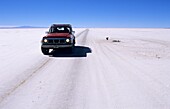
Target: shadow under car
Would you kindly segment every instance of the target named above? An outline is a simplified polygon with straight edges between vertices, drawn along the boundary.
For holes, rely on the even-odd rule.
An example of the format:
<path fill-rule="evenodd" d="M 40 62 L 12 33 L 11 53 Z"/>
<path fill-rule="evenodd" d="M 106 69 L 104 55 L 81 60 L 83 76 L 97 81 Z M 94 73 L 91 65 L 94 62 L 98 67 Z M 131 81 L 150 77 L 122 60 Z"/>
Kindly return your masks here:
<path fill-rule="evenodd" d="M 87 57 L 87 53 L 92 53 L 92 51 L 89 47 L 81 46 L 75 46 L 72 50 L 72 52 L 68 51 L 66 50 L 68 49 L 59 49 L 55 50 L 51 53 L 50 57 Z"/>

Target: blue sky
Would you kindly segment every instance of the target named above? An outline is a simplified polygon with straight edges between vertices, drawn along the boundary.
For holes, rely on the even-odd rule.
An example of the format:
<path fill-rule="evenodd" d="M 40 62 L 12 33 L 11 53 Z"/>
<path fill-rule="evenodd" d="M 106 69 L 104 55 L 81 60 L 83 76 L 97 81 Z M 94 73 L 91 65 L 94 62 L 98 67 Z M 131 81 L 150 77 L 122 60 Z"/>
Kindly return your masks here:
<path fill-rule="evenodd" d="M 170 0 L 0 0 L 0 26 L 20 26 L 24 25 L 37 26 L 44 26 L 48 27 L 53 23 L 71 23 L 75 27 L 125 27 L 123 28 L 132 27 L 166 27 L 170 27 Z"/>

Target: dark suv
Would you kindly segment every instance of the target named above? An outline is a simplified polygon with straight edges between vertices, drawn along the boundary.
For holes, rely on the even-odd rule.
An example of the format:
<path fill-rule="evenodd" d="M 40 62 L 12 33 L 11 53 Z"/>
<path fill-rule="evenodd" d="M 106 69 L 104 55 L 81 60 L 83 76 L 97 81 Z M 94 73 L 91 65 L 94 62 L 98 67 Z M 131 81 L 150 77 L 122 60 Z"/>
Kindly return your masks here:
<path fill-rule="evenodd" d="M 72 51 L 73 46 L 74 48 L 75 42 L 75 38 L 74 33 L 76 33 L 72 30 L 72 26 L 69 24 L 54 24 L 50 27 L 49 32 L 45 32 L 47 33 L 47 35 L 43 37 L 42 41 L 41 50 L 44 55 L 48 55 L 49 53 L 49 49 L 53 49 L 54 50 L 60 48 L 64 48 L 69 51 Z"/>

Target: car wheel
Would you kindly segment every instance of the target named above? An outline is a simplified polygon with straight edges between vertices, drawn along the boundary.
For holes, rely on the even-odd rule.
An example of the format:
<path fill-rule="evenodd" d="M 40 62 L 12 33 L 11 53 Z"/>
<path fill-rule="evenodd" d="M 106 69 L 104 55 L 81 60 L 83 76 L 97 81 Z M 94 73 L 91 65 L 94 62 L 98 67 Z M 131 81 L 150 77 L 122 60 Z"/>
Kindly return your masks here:
<path fill-rule="evenodd" d="M 47 48 L 42 48 L 41 46 L 41 50 L 44 55 L 49 55 L 49 49 Z"/>

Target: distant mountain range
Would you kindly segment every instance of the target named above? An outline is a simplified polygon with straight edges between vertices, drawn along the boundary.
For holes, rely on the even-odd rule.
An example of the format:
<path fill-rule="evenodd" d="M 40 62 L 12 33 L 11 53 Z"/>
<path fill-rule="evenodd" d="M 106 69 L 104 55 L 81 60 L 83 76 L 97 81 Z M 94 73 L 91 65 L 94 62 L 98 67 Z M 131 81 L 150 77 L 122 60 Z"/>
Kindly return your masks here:
<path fill-rule="evenodd" d="M 0 27 L 0 29 L 11 29 L 24 28 L 49 28 L 47 27 L 43 27 L 31 26 L 23 26 L 11 27 L 2 27 L 4 26 Z"/>

